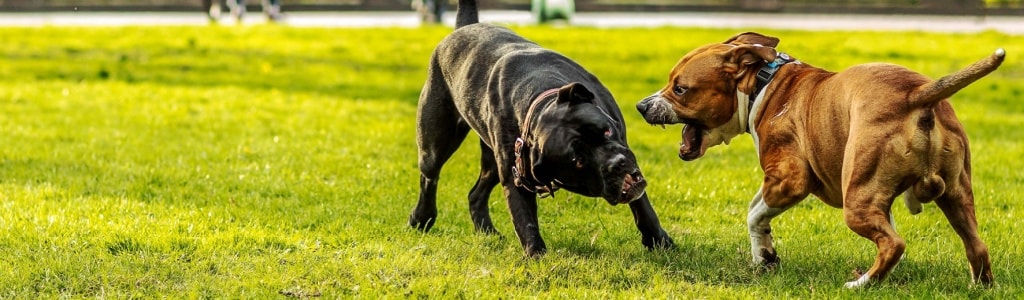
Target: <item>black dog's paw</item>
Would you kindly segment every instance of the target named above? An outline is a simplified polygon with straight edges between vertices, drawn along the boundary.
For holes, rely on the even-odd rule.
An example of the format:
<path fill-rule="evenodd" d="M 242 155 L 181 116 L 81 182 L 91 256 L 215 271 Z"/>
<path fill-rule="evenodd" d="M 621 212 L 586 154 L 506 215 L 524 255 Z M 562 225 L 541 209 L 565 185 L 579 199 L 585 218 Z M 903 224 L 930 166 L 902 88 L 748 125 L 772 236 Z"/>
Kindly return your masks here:
<path fill-rule="evenodd" d="M 418 217 L 414 214 L 411 214 L 408 221 L 408 225 L 420 231 L 424 232 L 428 232 L 434 224 L 434 222 L 436 217 Z"/>
<path fill-rule="evenodd" d="M 659 235 L 655 236 L 646 236 L 642 237 L 642 242 L 645 247 L 649 250 L 660 249 L 675 249 L 675 244 L 673 239 L 665 232 L 661 231 Z"/>
<path fill-rule="evenodd" d="M 494 226 L 489 217 L 484 218 L 474 218 L 474 228 L 476 232 L 481 233 L 488 235 L 501 235 Z"/>
<path fill-rule="evenodd" d="M 493 235 L 501 237 L 501 235 L 497 230 L 497 229 L 492 226 L 480 226 L 475 228 L 475 231 L 486 235 Z"/>
<path fill-rule="evenodd" d="M 524 250 L 527 257 L 534 258 L 538 258 L 542 257 L 546 254 L 547 250 L 546 245 L 543 241 L 537 242 L 524 244 Z"/>

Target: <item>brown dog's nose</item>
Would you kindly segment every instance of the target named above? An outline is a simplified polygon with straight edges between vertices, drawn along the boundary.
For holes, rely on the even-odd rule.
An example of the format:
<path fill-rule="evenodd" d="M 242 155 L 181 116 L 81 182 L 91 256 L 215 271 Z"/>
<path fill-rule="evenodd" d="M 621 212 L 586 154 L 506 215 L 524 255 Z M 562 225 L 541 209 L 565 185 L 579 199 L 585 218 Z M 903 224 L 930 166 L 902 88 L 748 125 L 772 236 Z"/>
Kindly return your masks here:
<path fill-rule="evenodd" d="M 639 112 L 643 115 L 646 115 L 647 112 L 650 107 L 649 98 L 646 98 L 637 103 L 636 107 Z"/>

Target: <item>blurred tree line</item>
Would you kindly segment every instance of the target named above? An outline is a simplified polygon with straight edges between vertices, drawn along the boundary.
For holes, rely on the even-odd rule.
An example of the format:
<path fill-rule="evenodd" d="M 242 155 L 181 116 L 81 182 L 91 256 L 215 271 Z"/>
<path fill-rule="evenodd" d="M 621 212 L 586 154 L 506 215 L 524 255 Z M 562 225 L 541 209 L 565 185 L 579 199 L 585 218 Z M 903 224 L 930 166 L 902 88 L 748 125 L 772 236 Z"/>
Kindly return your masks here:
<path fill-rule="evenodd" d="M 698 11 L 753 12 L 836 13 L 880 13 L 955 14 L 974 15 L 985 14 L 1008 15 L 1024 15 L 1024 0 L 575 0 L 576 11 Z M 202 0 L 0 0 L 0 10 L 12 11 L 111 10 L 144 11 L 161 10 L 173 11 L 201 10 Z M 411 2 L 420 0 L 281 0 L 286 10 L 411 10 Z M 500 9 L 529 10 L 531 0 L 480 0 L 480 9 Z M 455 9 L 457 0 L 447 0 L 449 9 Z M 257 6 L 259 1 L 248 1 Z"/>

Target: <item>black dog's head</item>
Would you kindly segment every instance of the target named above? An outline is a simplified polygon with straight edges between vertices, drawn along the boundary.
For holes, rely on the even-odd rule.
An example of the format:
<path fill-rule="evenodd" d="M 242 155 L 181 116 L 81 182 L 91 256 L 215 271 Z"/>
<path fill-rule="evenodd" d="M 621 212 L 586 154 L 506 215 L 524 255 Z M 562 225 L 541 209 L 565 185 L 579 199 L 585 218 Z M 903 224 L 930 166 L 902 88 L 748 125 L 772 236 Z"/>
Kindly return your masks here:
<path fill-rule="evenodd" d="M 542 182 L 553 182 L 564 189 L 583 195 L 593 197 L 603 197 L 611 204 L 628 203 L 641 197 L 644 193 L 646 183 L 637 165 L 635 157 L 626 144 L 625 132 L 620 115 L 616 108 L 615 117 L 595 104 L 595 95 L 580 83 L 571 83 L 559 89 L 556 102 L 545 107 L 529 130 L 534 132 L 530 154 L 532 173 L 536 179 Z"/>

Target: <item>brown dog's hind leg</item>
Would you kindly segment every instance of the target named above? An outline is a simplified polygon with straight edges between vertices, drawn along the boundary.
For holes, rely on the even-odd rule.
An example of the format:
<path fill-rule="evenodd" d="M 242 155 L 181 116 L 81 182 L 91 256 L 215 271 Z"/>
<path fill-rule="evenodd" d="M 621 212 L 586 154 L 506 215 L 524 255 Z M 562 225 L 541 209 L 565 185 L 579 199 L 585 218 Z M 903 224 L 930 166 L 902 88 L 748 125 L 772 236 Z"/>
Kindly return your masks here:
<path fill-rule="evenodd" d="M 857 279 L 844 285 L 848 288 L 859 288 L 881 280 L 898 264 L 905 250 L 906 245 L 904 240 L 898 235 L 890 221 L 890 211 L 895 195 L 895 191 L 887 191 L 877 187 L 884 186 L 873 181 L 864 186 L 848 189 L 844 203 L 844 218 L 848 227 L 859 235 L 873 241 L 877 248 L 877 255 L 871 268 Z"/>
<path fill-rule="evenodd" d="M 965 246 L 966 254 L 971 268 L 972 282 L 979 282 L 984 285 L 988 286 L 994 283 L 994 279 L 991 268 L 987 246 L 980 238 L 977 231 L 977 224 L 974 207 L 974 199 L 968 174 L 965 170 L 960 176 L 958 184 L 959 189 L 952 189 L 935 201 L 936 205 L 940 208 Z"/>

